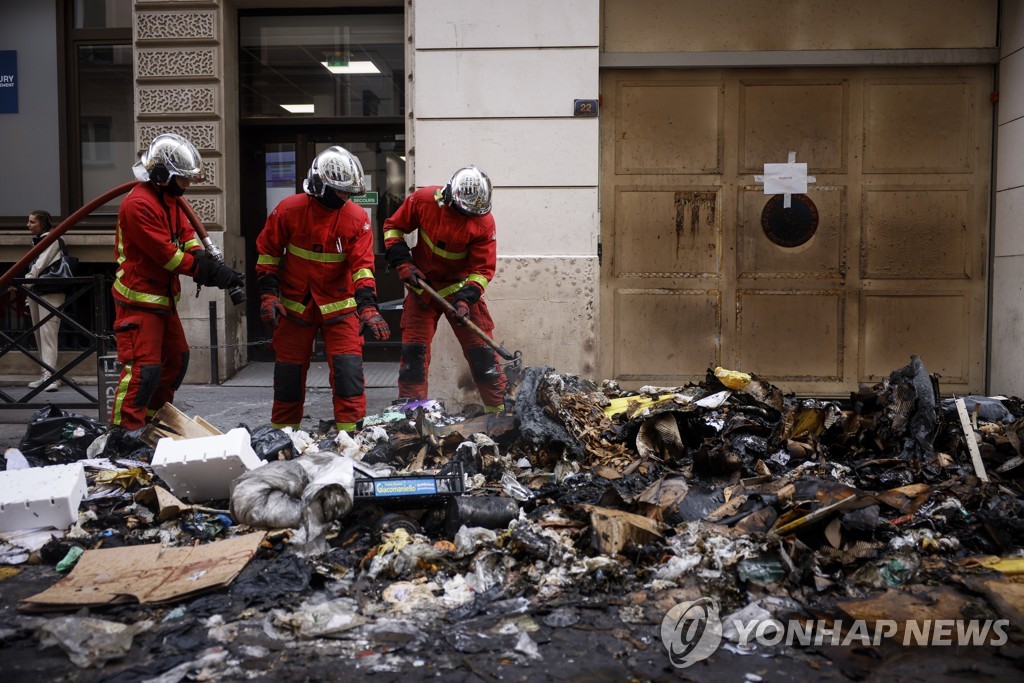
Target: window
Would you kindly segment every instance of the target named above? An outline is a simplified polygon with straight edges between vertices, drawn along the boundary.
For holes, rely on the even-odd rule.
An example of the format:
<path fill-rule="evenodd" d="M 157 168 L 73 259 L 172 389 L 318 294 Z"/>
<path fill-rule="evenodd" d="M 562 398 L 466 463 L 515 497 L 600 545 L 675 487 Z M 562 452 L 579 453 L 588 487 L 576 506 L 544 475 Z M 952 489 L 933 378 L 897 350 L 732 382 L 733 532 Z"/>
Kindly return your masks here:
<path fill-rule="evenodd" d="M 132 0 L 72 0 L 67 32 L 67 79 L 69 83 L 67 107 L 68 127 L 67 156 L 68 180 L 66 203 L 69 213 L 110 189 L 132 179 L 131 165 L 136 161 L 134 133 L 134 94 L 132 40 L 131 32 Z M 99 225 L 111 224 L 122 199 L 118 197 L 93 212 L 90 222 Z"/>
<path fill-rule="evenodd" d="M 246 118 L 325 119 L 330 118 L 403 116 L 405 84 L 403 16 L 400 10 L 367 13 L 275 15 L 271 16 L 241 16 L 239 24 L 241 101 L 241 117 Z"/>

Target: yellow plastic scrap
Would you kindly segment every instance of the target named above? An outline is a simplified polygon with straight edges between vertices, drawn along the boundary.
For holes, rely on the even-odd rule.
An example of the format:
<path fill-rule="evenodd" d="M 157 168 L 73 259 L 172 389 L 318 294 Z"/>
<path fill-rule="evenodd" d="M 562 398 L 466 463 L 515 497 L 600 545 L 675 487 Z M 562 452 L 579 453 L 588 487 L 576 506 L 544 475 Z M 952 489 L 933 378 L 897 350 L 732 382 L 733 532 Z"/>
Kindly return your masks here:
<path fill-rule="evenodd" d="M 384 555 L 390 552 L 397 553 L 412 543 L 412 538 L 405 529 L 399 528 L 393 532 L 384 536 L 383 541 L 376 549 L 376 555 Z"/>
<path fill-rule="evenodd" d="M 663 403 L 674 398 L 677 394 L 664 394 L 656 398 L 648 396 L 630 396 L 613 398 L 609 400 L 609 405 L 604 408 L 604 412 L 607 417 L 613 417 L 618 414 L 630 411 L 629 417 L 633 417 L 642 409 Z"/>
<path fill-rule="evenodd" d="M 96 474 L 95 480 L 95 484 L 100 485 L 104 485 L 117 484 L 126 490 L 133 484 L 137 484 L 141 486 L 145 486 L 149 484 L 151 480 L 151 475 L 142 468 L 132 468 L 123 470 L 103 470 Z"/>
<path fill-rule="evenodd" d="M 1024 575 L 1024 558 L 1003 558 L 996 556 L 981 556 L 979 557 L 970 558 L 969 563 L 981 566 L 998 571 L 1009 576 L 1019 576 Z"/>
<path fill-rule="evenodd" d="M 723 385 L 732 390 L 742 390 L 750 383 L 752 379 L 751 375 L 737 371 L 724 369 L 720 367 L 716 367 L 713 372 Z"/>
<path fill-rule="evenodd" d="M 824 414 L 822 410 L 809 409 L 796 411 L 792 433 L 789 438 L 796 439 L 803 435 L 810 434 L 817 436 L 821 434 L 824 428 Z"/>

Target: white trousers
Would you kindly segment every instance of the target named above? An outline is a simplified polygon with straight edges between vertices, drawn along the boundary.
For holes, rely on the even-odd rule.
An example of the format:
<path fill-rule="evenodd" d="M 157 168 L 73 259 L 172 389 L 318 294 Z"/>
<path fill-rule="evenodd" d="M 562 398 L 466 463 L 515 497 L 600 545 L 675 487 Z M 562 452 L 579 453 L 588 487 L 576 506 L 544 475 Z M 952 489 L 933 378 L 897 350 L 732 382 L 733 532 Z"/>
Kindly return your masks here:
<path fill-rule="evenodd" d="M 58 336 L 61 319 L 55 315 L 40 327 L 35 330 L 35 337 L 41 359 L 52 368 L 57 369 L 58 347 Z M 36 325 L 40 319 L 45 317 L 51 312 L 33 300 L 29 299 L 29 308 L 32 324 Z M 63 293 L 53 293 L 40 295 L 45 301 L 56 308 L 63 304 L 67 295 Z"/>

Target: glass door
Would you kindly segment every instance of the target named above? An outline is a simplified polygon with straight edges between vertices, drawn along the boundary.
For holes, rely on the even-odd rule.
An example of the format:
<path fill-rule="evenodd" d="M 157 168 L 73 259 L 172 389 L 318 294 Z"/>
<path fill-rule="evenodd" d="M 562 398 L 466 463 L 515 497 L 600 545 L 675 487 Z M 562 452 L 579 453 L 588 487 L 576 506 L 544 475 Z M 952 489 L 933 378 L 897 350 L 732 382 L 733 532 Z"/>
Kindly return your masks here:
<path fill-rule="evenodd" d="M 302 183 L 315 155 L 333 145 L 340 145 L 358 157 L 364 168 L 368 192 L 355 200 L 368 212 L 374 233 L 375 273 L 378 296 L 384 316 L 392 330 L 392 339 L 384 343 L 367 338 L 363 354 L 366 361 L 398 361 L 400 351 L 400 305 L 403 294 L 402 284 L 393 272 L 387 272 L 383 242 L 383 223 L 400 205 L 404 197 L 405 177 L 404 135 L 377 131 L 360 134 L 352 132 L 331 136 L 324 132 L 285 133 L 264 127 L 243 130 L 241 159 L 242 203 L 242 231 L 245 241 L 248 334 L 250 342 L 269 337 L 269 332 L 263 328 L 259 313 L 260 304 L 255 268 L 257 259 L 256 240 L 270 212 L 285 197 L 302 191 Z M 274 360 L 272 350 L 266 345 L 250 347 L 249 360 L 256 361 Z"/>
<path fill-rule="evenodd" d="M 398 208 L 405 194 L 405 39 L 403 3 L 388 7 L 326 10 L 278 9 L 241 11 L 238 20 L 239 53 L 240 171 L 242 233 L 245 239 L 248 298 L 247 318 L 250 341 L 268 337 L 259 317 L 259 296 L 255 277 L 256 239 L 269 213 L 283 197 L 302 191 L 301 186 L 315 154 L 332 145 L 344 146 L 361 160 L 370 190 L 359 202 L 369 215 L 374 229 L 378 298 L 380 302 L 401 301 L 402 285 L 394 274 L 385 272 L 382 223 Z M 400 349 L 399 309 L 384 307 L 384 315 L 393 331 L 390 342 L 366 341 L 365 360 L 398 361 Z M 269 346 L 250 347 L 249 360 L 273 360 Z"/>

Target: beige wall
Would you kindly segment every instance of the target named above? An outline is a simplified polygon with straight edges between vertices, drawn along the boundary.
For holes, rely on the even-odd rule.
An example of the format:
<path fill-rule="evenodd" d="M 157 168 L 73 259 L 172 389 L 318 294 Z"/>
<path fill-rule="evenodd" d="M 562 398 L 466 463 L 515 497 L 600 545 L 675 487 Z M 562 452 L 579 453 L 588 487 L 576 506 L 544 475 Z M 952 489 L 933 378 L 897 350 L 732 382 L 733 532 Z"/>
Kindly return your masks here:
<path fill-rule="evenodd" d="M 991 305 L 990 392 L 1021 395 L 1024 384 L 1024 356 L 1021 352 L 1021 340 L 1024 336 L 1024 3 L 1011 0 L 1003 3 L 1001 19 L 1001 55 L 999 67 L 999 96 L 997 119 L 994 246 L 993 251 L 993 280 Z"/>
<path fill-rule="evenodd" d="M 995 46 L 997 0 L 714 0 L 604 0 L 602 50 L 606 52 L 708 52 L 741 51 L 970 48 Z"/>

